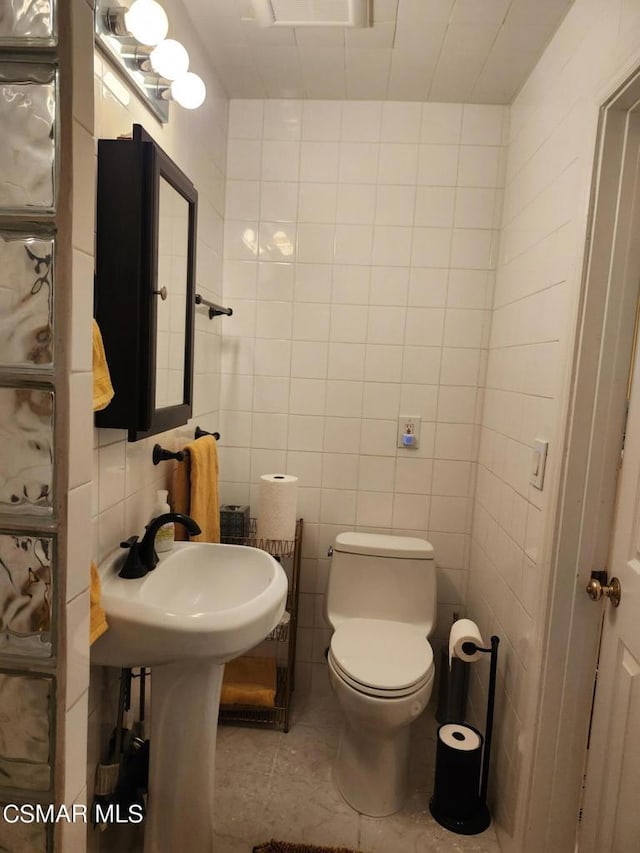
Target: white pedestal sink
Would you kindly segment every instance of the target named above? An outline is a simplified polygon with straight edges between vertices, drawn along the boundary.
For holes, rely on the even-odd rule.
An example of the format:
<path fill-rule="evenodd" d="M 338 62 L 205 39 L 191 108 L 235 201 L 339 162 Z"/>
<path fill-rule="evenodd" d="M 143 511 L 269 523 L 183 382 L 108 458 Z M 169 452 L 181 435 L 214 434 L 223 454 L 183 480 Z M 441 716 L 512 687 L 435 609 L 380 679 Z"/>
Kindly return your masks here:
<path fill-rule="evenodd" d="M 284 612 L 288 582 L 280 564 L 264 551 L 240 546 L 202 543 L 176 543 L 174 550 L 162 558 L 154 570 L 141 579 L 123 579 L 117 576 L 126 555 L 120 550 L 101 565 L 102 601 L 110 628 L 91 648 L 91 663 L 120 667 L 152 666 L 150 775 L 148 812 L 145 823 L 145 853 L 173 853 L 184 848 L 185 838 L 191 853 L 213 853 L 213 799 L 215 748 L 218 710 L 224 663 L 260 643 L 275 627 Z"/>

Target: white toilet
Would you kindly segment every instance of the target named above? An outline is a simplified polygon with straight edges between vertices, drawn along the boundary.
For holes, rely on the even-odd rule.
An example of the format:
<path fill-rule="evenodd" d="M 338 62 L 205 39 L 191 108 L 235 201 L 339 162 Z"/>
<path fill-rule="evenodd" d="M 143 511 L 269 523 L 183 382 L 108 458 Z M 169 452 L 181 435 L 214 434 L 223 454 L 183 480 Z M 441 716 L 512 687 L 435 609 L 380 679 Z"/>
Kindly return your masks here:
<path fill-rule="evenodd" d="M 344 715 L 344 723 L 334 770 L 334 779 L 344 799 L 357 811 L 370 816 L 386 816 L 401 809 L 407 791 L 410 725 L 422 713 L 431 696 L 434 674 L 433 652 L 427 638 L 433 630 L 436 611 L 436 574 L 432 544 L 419 538 L 349 532 L 337 535 L 330 566 L 326 598 L 326 617 L 334 630 L 328 654 L 329 678 Z"/>

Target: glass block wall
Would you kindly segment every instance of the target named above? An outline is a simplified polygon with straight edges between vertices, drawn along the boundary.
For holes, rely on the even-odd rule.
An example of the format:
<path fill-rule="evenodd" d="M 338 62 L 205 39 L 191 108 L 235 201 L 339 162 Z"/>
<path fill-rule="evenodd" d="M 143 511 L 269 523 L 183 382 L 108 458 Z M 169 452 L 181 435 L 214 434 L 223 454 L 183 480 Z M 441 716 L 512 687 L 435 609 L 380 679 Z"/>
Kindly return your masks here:
<path fill-rule="evenodd" d="M 0 3 L 0 295 L 0 803 L 51 802 L 55 799 L 55 750 L 58 637 L 57 612 L 57 480 L 55 443 L 56 417 L 56 356 L 53 343 L 59 160 L 59 72 L 55 0 L 24 0 Z M 53 848 L 53 837 L 50 826 L 0 822 L 0 851 L 39 853 Z"/>

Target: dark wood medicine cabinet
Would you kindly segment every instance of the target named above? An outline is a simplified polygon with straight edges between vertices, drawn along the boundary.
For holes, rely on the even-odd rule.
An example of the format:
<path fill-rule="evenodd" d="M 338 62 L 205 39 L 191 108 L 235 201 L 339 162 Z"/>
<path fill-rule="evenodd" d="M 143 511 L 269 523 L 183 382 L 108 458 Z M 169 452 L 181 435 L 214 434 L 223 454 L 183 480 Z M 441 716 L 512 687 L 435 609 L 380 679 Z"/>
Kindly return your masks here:
<path fill-rule="evenodd" d="M 197 190 L 188 178 L 142 127 L 134 124 L 132 138 L 98 140 L 97 225 L 94 312 L 102 334 L 115 395 L 108 407 L 96 413 L 95 426 L 127 430 L 130 442 L 185 424 L 192 414 Z"/>

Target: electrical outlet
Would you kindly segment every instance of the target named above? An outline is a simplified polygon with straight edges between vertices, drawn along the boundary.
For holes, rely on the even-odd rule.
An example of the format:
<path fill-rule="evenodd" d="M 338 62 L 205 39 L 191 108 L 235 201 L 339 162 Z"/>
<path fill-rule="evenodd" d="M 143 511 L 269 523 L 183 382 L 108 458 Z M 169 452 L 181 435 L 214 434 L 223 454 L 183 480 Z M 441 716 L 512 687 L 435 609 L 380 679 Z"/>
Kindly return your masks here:
<path fill-rule="evenodd" d="M 420 438 L 421 416 L 399 415 L 398 421 L 397 446 L 406 449 L 417 449 L 419 446 Z"/>

